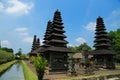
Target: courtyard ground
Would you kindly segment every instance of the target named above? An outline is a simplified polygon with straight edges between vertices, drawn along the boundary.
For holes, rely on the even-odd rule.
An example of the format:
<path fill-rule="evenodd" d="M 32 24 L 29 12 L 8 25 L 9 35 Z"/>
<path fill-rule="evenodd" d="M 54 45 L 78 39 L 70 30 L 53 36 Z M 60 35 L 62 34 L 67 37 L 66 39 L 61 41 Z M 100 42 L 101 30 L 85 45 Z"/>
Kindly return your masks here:
<path fill-rule="evenodd" d="M 71 79 L 76 78 L 80 78 L 84 77 L 82 78 L 89 77 L 90 76 L 88 76 L 82 75 L 73 76 L 69 76 L 65 73 L 67 72 L 53 72 L 55 73 L 45 74 L 44 76 L 44 80 L 54 80 L 58 79 L 67 80 L 73 78 Z M 110 74 L 108 75 L 113 74 L 120 74 L 120 69 L 110 70 L 103 69 L 105 70 L 94 71 L 95 74 L 93 75 L 89 75 L 91 76 L 90 77 L 95 76 L 101 75 L 105 75 Z M 28 66 L 33 72 L 34 73 L 36 74 L 35 68 L 33 66 L 29 61 L 25 61 Z"/>

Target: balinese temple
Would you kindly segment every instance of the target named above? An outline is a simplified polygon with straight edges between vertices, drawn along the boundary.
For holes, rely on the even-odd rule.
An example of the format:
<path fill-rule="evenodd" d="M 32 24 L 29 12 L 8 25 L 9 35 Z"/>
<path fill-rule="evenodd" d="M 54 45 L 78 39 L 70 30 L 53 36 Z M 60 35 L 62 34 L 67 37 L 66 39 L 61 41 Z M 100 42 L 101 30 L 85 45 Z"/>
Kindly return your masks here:
<path fill-rule="evenodd" d="M 40 46 L 40 42 L 39 38 L 36 37 L 38 36 L 34 35 L 32 46 L 31 51 L 29 54 L 31 56 L 36 56 L 38 54 L 35 52 Z"/>
<path fill-rule="evenodd" d="M 104 23 L 102 18 L 100 17 L 98 17 L 96 23 L 95 38 L 94 42 L 95 44 L 94 45 L 95 49 L 92 53 L 96 62 L 99 67 L 104 67 L 108 69 L 114 69 L 115 67 L 114 61 L 115 53 L 113 50 L 110 50 L 110 45 L 111 47 L 110 42 L 110 41 L 108 37 Z"/>
<path fill-rule="evenodd" d="M 62 29 L 64 28 L 62 20 L 60 11 L 57 10 L 54 14 L 54 17 L 52 22 L 50 21 L 48 21 L 46 32 L 44 38 L 44 42 L 42 43 L 44 43 L 40 50 L 41 50 L 40 52 L 48 61 L 48 65 L 51 69 L 51 71 L 67 70 L 68 68 L 67 63 L 68 65 L 68 53 L 72 52 L 70 51 L 71 50 L 67 48 L 67 43 L 69 43 L 65 40 L 66 36 L 64 35 L 65 31 Z"/>

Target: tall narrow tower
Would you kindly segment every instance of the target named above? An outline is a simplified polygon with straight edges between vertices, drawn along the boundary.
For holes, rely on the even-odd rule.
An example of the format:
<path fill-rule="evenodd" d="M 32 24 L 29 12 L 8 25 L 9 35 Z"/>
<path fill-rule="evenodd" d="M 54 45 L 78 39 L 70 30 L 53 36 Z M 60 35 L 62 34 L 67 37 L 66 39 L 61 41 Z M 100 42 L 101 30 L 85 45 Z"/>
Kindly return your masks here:
<path fill-rule="evenodd" d="M 32 46 L 31 51 L 29 54 L 31 56 L 36 56 L 38 52 L 35 51 L 39 48 L 40 48 L 40 42 L 39 37 L 38 39 L 36 35 L 34 35 Z"/>
<path fill-rule="evenodd" d="M 95 50 L 91 53 L 94 55 L 94 59 L 97 61 L 97 65 L 101 66 L 102 68 L 103 66 L 109 69 L 111 69 L 115 68 L 114 61 L 115 52 L 112 50 L 110 50 L 110 41 L 107 34 L 104 24 L 103 19 L 100 17 L 98 17 L 96 23 L 97 23 L 96 25 L 95 40 L 94 41 L 95 45 L 94 43 Z"/>
<path fill-rule="evenodd" d="M 55 70 L 66 70 L 67 68 L 66 64 L 67 66 L 68 53 L 71 52 L 67 47 L 68 46 L 66 46 L 68 42 L 64 39 L 67 37 L 63 34 L 66 32 L 62 29 L 64 28 L 63 25 L 60 11 L 57 10 L 54 14 L 53 21 L 54 22 L 49 22 L 50 24 L 47 29 L 46 32 L 44 40 L 45 40 L 44 43 L 45 46 L 47 43 L 48 47 L 44 48 L 43 51 L 44 57 L 48 60 L 48 64 L 50 68 L 54 71 Z"/>
<path fill-rule="evenodd" d="M 94 40 L 95 44 L 94 46 L 95 48 L 97 50 L 105 49 L 108 50 L 110 46 L 110 40 L 108 38 L 106 30 L 104 24 L 103 19 L 100 17 L 98 17 L 97 20 L 96 31 L 95 29 L 96 33 L 95 31 L 96 36 L 95 37 L 95 42 Z"/>
<path fill-rule="evenodd" d="M 31 52 L 37 49 L 36 45 L 37 41 L 36 35 L 34 35 L 32 47 Z"/>

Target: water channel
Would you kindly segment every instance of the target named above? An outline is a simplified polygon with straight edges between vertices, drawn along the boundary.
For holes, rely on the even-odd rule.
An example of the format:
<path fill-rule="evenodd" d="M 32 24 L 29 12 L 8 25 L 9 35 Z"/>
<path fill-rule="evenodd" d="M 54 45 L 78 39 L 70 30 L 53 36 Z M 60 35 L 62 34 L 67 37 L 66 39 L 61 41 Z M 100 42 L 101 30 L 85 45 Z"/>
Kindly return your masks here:
<path fill-rule="evenodd" d="M 4 74 L 0 76 L 0 80 L 25 80 L 24 77 L 23 69 L 21 64 L 19 63 L 15 63 L 12 67 L 7 70 Z"/>

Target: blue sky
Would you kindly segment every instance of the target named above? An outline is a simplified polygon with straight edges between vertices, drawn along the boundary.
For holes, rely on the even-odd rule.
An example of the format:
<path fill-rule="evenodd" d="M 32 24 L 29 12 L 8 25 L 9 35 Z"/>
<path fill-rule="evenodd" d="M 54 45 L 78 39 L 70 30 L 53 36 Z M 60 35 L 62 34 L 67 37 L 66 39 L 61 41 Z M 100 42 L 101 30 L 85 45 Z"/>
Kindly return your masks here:
<path fill-rule="evenodd" d="M 13 48 L 16 54 L 19 48 L 22 48 L 24 54 L 30 52 L 34 35 L 37 35 L 41 40 L 41 45 L 42 43 L 44 34 L 46 29 L 47 21 L 53 19 L 54 12 L 58 9 L 62 12 L 61 13 L 66 33 L 64 34 L 67 36 L 66 40 L 70 43 L 67 45 L 76 46 L 81 44 L 84 42 L 85 42 L 90 46 L 92 47 L 93 45 L 94 35 L 95 37 L 94 31 L 96 23 L 96 19 L 99 15 L 100 16 L 104 19 L 105 25 L 107 29 L 108 32 L 112 30 L 117 30 L 115 29 L 120 28 L 120 0 L 0 0 L 0 38 L 2 46 L 2 47 L 6 47 Z"/>

